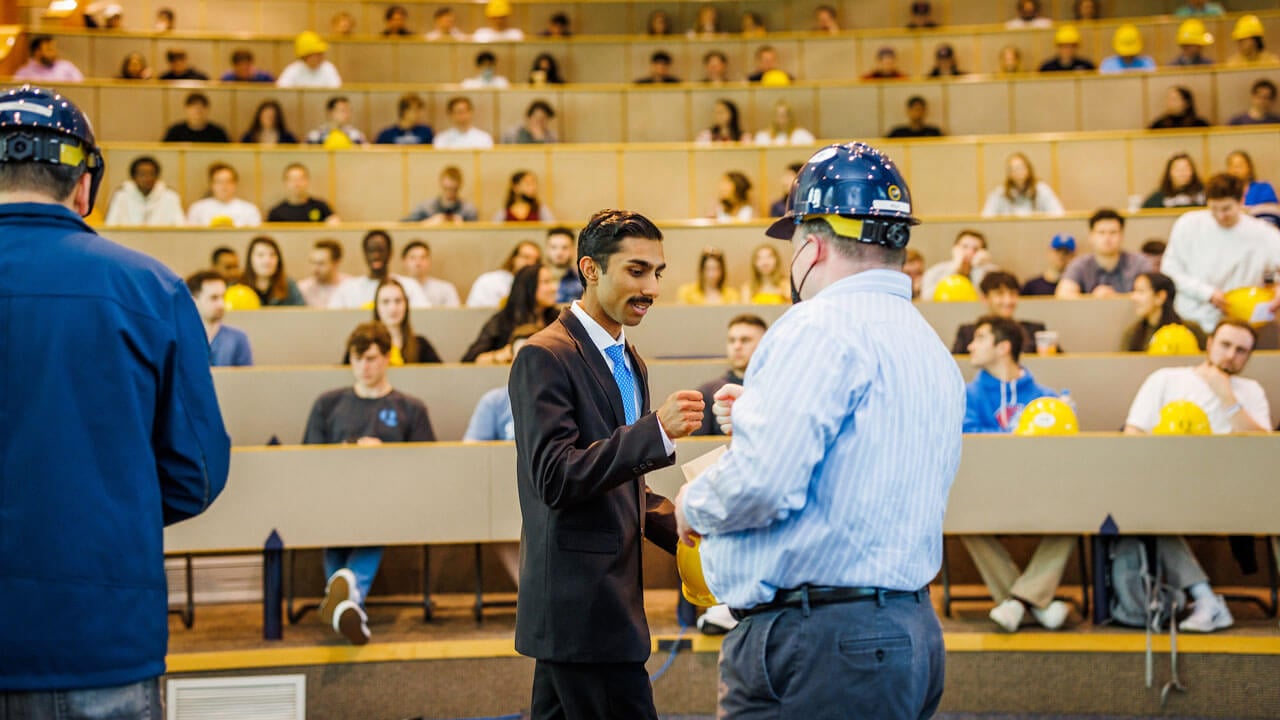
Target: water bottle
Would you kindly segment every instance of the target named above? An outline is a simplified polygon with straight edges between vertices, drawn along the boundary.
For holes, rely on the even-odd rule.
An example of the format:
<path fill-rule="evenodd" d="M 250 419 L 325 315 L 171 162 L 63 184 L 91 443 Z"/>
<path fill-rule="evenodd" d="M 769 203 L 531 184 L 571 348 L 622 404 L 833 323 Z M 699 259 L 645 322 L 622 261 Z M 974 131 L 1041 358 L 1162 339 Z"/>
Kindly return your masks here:
<path fill-rule="evenodd" d="M 1063 389 L 1059 394 L 1059 399 L 1069 406 L 1073 412 L 1077 412 L 1078 409 L 1068 389 Z"/>

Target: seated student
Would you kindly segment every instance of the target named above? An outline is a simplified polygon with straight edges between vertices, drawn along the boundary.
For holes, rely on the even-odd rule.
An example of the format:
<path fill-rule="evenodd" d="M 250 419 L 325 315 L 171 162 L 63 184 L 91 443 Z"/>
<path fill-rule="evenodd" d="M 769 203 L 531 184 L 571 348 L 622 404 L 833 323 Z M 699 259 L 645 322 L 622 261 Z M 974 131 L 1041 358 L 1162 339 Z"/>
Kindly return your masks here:
<path fill-rule="evenodd" d="M 960 69 L 956 60 L 954 48 L 948 43 L 941 43 L 935 47 L 934 55 L 935 61 L 934 65 L 928 74 L 929 78 L 956 77 L 966 75 L 965 71 Z"/>
<path fill-rule="evenodd" d="M 303 438 L 303 444 L 354 444 L 360 446 L 374 446 L 392 442 L 433 442 L 435 438 L 426 406 L 420 400 L 393 389 L 387 377 L 392 343 L 389 331 L 379 322 L 368 322 L 357 326 L 347 340 L 347 354 L 355 381 L 352 386 L 329 391 L 319 396 L 312 407 Z M 335 547 L 324 550 L 324 563 L 327 580 L 325 596 L 319 610 L 320 620 L 353 644 L 364 645 L 371 639 L 364 604 L 382 558 L 383 547 Z"/>
<path fill-rule="evenodd" d="M 1274 105 L 1277 94 L 1277 87 L 1271 80 L 1263 78 L 1254 82 L 1251 88 L 1249 108 L 1243 113 L 1233 116 L 1227 123 L 1232 126 L 1280 123 L 1280 114 L 1274 113 Z"/>
<path fill-rule="evenodd" d="M 510 338 L 517 327 L 528 324 L 535 324 L 541 329 L 555 320 L 559 314 L 556 304 L 558 285 L 549 268 L 541 265 L 531 265 L 520 270 L 515 274 L 509 296 L 504 306 L 488 320 L 462 358 L 462 362 L 483 365 L 508 365 L 514 360 L 514 350 Z"/>
<path fill-rule="evenodd" d="M 457 290 L 453 283 L 431 276 L 431 249 L 424 240 L 411 240 L 402 251 L 402 259 L 405 269 L 405 275 L 420 286 L 431 307 L 459 307 L 461 303 Z"/>
<path fill-rule="evenodd" d="M 1007 45 L 999 49 L 998 56 L 998 74 L 1003 75 L 1021 74 L 1024 70 L 1021 64 L 1022 60 L 1022 55 L 1021 51 L 1017 46 L 1011 45 Z"/>
<path fill-rule="evenodd" d="M 651 54 L 649 62 L 649 74 L 636 80 L 636 84 L 658 84 L 679 83 L 680 79 L 670 73 L 672 62 L 672 56 L 664 50 L 657 50 Z"/>
<path fill-rule="evenodd" d="M 197 227 L 252 227 L 262 224 L 262 219 L 259 209 L 255 205 L 237 197 L 238 175 L 235 169 L 225 163 L 215 162 L 208 168 L 209 196 L 195 202 L 187 210 L 187 224 Z"/>
<path fill-rule="evenodd" d="M 184 121 L 171 126 L 166 132 L 162 142 L 219 143 L 227 143 L 231 140 L 223 127 L 209 121 L 210 101 L 204 93 L 192 92 L 187 95 L 184 101 Z"/>
<path fill-rule="evenodd" d="M 681 285 L 677 291 L 678 302 L 687 305 L 709 305 L 736 304 L 740 302 L 740 297 L 736 288 L 728 283 L 723 251 L 717 248 L 705 248 L 699 257 L 698 280 L 692 283 Z"/>
<path fill-rule="evenodd" d="M 1264 27 L 1258 15 L 1244 15 L 1237 20 L 1232 32 L 1232 39 L 1236 41 L 1237 47 L 1237 52 L 1229 57 L 1224 64 L 1228 67 L 1237 67 L 1261 65 L 1272 65 L 1280 62 L 1280 57 L 1264 48 Z"/>
<path fill-rule="evenodd" d="M 799 126 L 795 118 L 795 114 L 790 104 L 784 100 L 778 100 L 774 105 L 773 119 L 768 127 L 760 130 L 755 135 L 754 142 L 759 145 L 810 145 L 815 142 L 815 138 L 809 130 Z"/>
<path fill-rule="evenodd" d="M 814 11 L 814 18 L 815 22 L 813 32 L 817 33 L 835 35 L 839 34 L 841 31 L 837 16 L 837 11 L 833 6 L 824 4 L 816 7 Z"/>
<path fill-rule="evenodd" d="M 1258 179 L 1253 161 L 1249 153 L 1243 150 L 1234 150 L 1227 155 L 1226 162 L 1226 172 L 1232 176 L 1238 178 L 1245 186 L 1243 198 L 1243 203 L 1246 207 L 1258 204 L 1266 199 L 1276 197 L 1275 191 L 1271 183 Z"/>
<path fill-rule="evenodd" d="M 1143 45 L 1143 40 L 1140 32 L 1134 24 L 1123 24 L 1117 28 L 1113 36 L 1113 48 L 1116 54 L 1103 59 L 1098 68 L 1099 73 L 1107 74 L 1129 72 L 1147 72 L 1154 71 L 1157 67 L 1155 61 L 1150 56 L 1142 55 Z"/>
<path fill-rule="evenodd" d="M 1196 322 L 1181 318 L 1174 309 L 1176 286 L 1172 279 L 1158 272 L 1147 272 L 1137 275 L 1131 296 L 1138 318 L 1137 322 L 1126 330 L 1121 341 L 1121 352 L 1146 352 L 1154 332 L 1167 325 L 1177 324 L 1188 328 L 1195 336 L 1200 349 L 1204 349 L 1207 339 L 1203 330 Z"/>
<path fill-rule="evenodd" d="M 35 35 L 29 42 L 29 60 L 14 71 L 13 80 L 44 84 L 78 83 L 84 80 L 83 72 L 70 61 L 59 57 L 55 39 L 48 35 Z"/>
<path fill-rule="evenodd" d="M 573 229 L 561 226 L 548 229 L 545 239 L 544 264 L 550 271 L 557 286 L 556 304 L 566 304 L 580 299 L 584 289 L 577 265 L 576 240 Z"/>
<path fill-rule="evenodd" d="M 385 37 L 404 37 L 414 34 L 407 26 L 408 11 L 405 7 L 398 5 L 393 5 L 388 7 L 384 14 L 384 27 L 380 34 Z"/>
<path fill-rule="evenodd" d="M 954 240 L 950 259 L 931 266 L 923 274 L 921 290 L 921 297 L 931 301 L 940 282 L 951 275 L 961 275 L 967 277 L 974 286 L 978 286 L 985 275 L 1000 268 L 991 260 L 985 235 L 975 229 L 961 229 Z"/>
<path fill-rule="evenodd" d="M 771 244 L 764 244 L 756 247 L 752 254 L 751 279 L 742 286 L 741 298 L 752 304 L 786 304 L 790 302 L 789 280 L 787 278 L 787 267 L 783 262 L 777 250 Z"/>
<path fill-rule="evenodd" d="M 729 383 L 742 384 L 751 358 L 768 328 L 767 322 L 755 314 L 741 314 L 732 318 L 727 325 L 726 350 L 727 372 L 701 385 L 696 389 L 702 394 L 704 401 L 704 417 L 701 427 L 690 434 L 694 436 L 719 436 L 724 435 L 713 412 L 714 396 L 724 385 Z"/>
<path fill-rule="evenodd" d="M 1053 535 L 1042 538 L 1025 570 L 1017 567 L 1000 541 L 992 535 L 963 535 L 962 540 L 997 605 L 989 612 L 990 619 L 1007 632 L 1017 632 L 1029 608 L 1034 619 L 1047 630 L 1059 629 L 1069 614 L 1069 605 L 1054 598 L 1075 543 L 1074 537 Z M 969 347 L 970 362 L 979 372 L 966 389 L 966 410 L 964 433 L 1009 433 L 1016 427 L 1023 408 L 1039 397 L 1057 397 L 1056 392 L 1035 382 L 1030 372 L 1018 364 L 1024 339 L 1022 327 L 1008 318 L 990 316 L 980 319 Z"/>
<path fill-rule="evenodd" d="M 241 330 L 226 325 L 222 322 L 226 312 L 225 293 L 228 286 L 226 280 L 215 271 L 208 270 L 195 273 L 187 278 L 185 282 L 192 295 L 203 324 L 209 344 L 209 358 L 211 367 L 253 366 L 253 361 L 249 337 Z"/>
<path fill-rule="evenodd" d="M 437 9 L 433 15 L 433 29 L 424 34 L 427 41 L 447 40 L 463 41 L 467 39 L 467 34 L 456 26 L 456 15 L 451 7 L 445 6 Z"/>
<path fill-rule="evenodd" d="M 283 306 L 305 306 L 306 302 L 293 279 L 287 276 L 278 244 L 271 237 L 259 236 L 252 239 L 246 252 L 247 261 L 245 269 L 238 284 L 249 287 L 257 294 L 262 307 Z"/>
<path fill-rule="evenodd" d="M 556 59 L 551 53 L 543 52 L 535 56 L 531 68 L 528 79 L 530 85 L 557 85 L 565 83 L 565 79 L 561 74 Z"/>
<path fill-rule="evenodd" d="M 1081 36 L 1077 28 L 1071 25 L 1065 25 L 1057 29 L 1054 37 L 1055 55 L 1041 64 L 1038 71 L 1043 72 L 1093 71 L 1096 67 L 1092 62 L 1078 55 L 1081 42 Z"/>
<path fill-rule="evenodd" d="M 239 281 L 242 274 L 241 262 L 234 249 L 224 246 L 219 246 L 212 251 L 211 255 L 210 268 L 226 281 L 228 286 Z"/>
<path fill-rule="evenodd" d="M 1168 89 L 1166 93 L 1166 112 L 1150 124 L 1150 129 L 1169 129 L 1203 127 L 1209 127 L 1209 122 L 1197 114 L 1194 97 L 1190 89 L 1183 86 L 1175 86 Z"/>
<path fill-rule="evenodd" d="M 555 111 L 545 100 L 535 100 L 527 108 L 524 122 L 520 125 L 504 134 L 502 140 L 503 144 L 545 144 L 558 142 L 558 138 L 550 125 L 551 120 L 555 118 Z"/>
<path fill-rule="evenodd" d="M 129 52 L 122 62 L 119 78 L 123 80 L 147 80 L 152 78 L 152 71 L 148 66 L 146 58 L 141 53 L 135 52 Z"/>
<path fill-rule="evenodd" d="M 412 308 L 425 308 L 431 306 L 420 286 L 410 278 L 393 274 L 389 270 L 393 246 L 392 239 L 385 230 L 376 229 L 367 232 L 362 241 L 362 248 L 367 268 L 367 275 L 349 277 L 343 281 L 333 293 L 328 308 L 333 309 L 358 309 L 373 308 L 377 287 L 388 277 L 396 279 L 404 288 Z"/>
<path fill-rule="evenodd" d="M 1074 257 L 1076 249 L 1076 242 L 1073 236 L 1060 234 L 1054 236 L 1049 245 L 1047 267 L 1042 274 L 1026 282 L 1019 293 L 1025 296 L 1053 296 L 1060 281 L 1064 270 Z"/>
<path fill-rule="evenodd" d="M 474 111 L 471 101 L 464 97 L 454 97 L 448 101 L 447 112 L 452 126 L 437 134 L 433 142 L 434 147 L 446 149 L 485 149 L 493 147 L 493 139 L 491 135 L 473 125 Z"/>
<path fill-rule="evenodd" d="M 488 24 L 477 29 L 472 35 L 472 40 L 479 43 L 496 42 L 518 42 L 524 40 L 524 34 L 521 29 L 510 26 L 509 21 L 511 10 L 509 0 L 488 0 L 485 6 L 484 14 Z"/>
<path fill-rule="evenodd" d="M 701 82 L 713 85 L 722 85 L 730 81 L 727 55 L 722 50 L 714 49 L 704 54 L 703 58 L 704 76 Z"/>
<path fill-rule="evenodd" d="M 895 138 L 939 137 L 943 135 L 942 131 L 936 126 L 926 124 L 927 108 L 927 101 L 919 95 L 908 98 L 906 105 L 906 114 L 908 123 L 904 125 L 899 125 L 892 128 L 887 137 Z"/>
<path fill-rule="evenodd" d="M 1005 28 L 1011 29 L 1048 28 L 1052 26 L 1052 19 L 1041 15 L 1041 6 L 1039 0 L 1019 0 L 1016 4 L 1016 16 L 1005 23 Z"/>
<path fill-rule="evenodd" d="M 1167 243 L 1159 239 L 1149 239 L 1143 243 L 1140 249 L 1141 254 L 1148 260 L 1153 272 L 1160 272 L 1164 253 L 1167 248 Z"/>
<path fill-rule="evenodd" d="M 1213 44 L 1213 35 L 1209 33 L 1203 21 L 1197 18 L 1189 18 L 1179 25 L 1176 35 L 1176 41 L 1179 46 L 1179 55 L 1172 60 L 1169 64 L 1176 67 L 1193 67 L 1213 64 L 1213 60 L 1205 55 L 1205 48 Z"/>
<path fill-rule="evenodd" d="M 749 142 L 751 138 L 749 133 L 743 130 L 741 125 L 739 109 L 733 101 L 721 98 L 715 101 L 712 110 L 712 125 L 698 133 L 694 141 L 699 144 L 738 143 Z"/>
<path fill-rule="evenodd" d="M 1186 152 L 1177 152 L 1168 159 L 1159 188 L 1146 198 L 1142 207 L 1148 209 L 1179 207 L 1203 207 L 1205 203 L 1205 188 L 1191 157 Z"/>
<path fill-rule="evenodd" d="M 304 31 L 295 38 L 295 55 L 297 59 L 286 66 L 277 80 L 277 86 L 284 88 L 337 88 L 342 86 L 342 79 L 334 64 L 325 58 L 329 45 L 314 31 Z"/>
<path fill-rule="evenodd" d="M 1077 299 L 1085 295 L 1096 297 L 1110 297 L 1131 292 L 1135 278 L 1141 273 L 1152 271 L 1148 261 L 1141 254 L 1123 250 L 1125 219 L 1111 208 L 1100 208 L 1089 219 L 1089 241 L 1094 253 L 1079 256 L 1068 265 L 1054 295 L 1060 299 Z"/>
<path fill-rule="evenodd" d="M 366 136 L 350 122 L 352 114 L 350 102 L 345 96 L 333 96 L 326 103 L 326 121 L 307 135 L 306 144 L 321 144 L 327 147 L 344 148 L 368 143 Z"/>
<path fill-rule="evenodd" d="M 563 12 L 556 12 L 549 17 L 547 25 L 545 29 L 539 33 L 542 37 L 563 38 L 567 38 L 572 36 L 571 26 L 569 16 Z"/>
<path fill-rule="evenodd" d="M 523 240 L 516 245 L 500 268 L 480 274 L 471 286 L 466 302 L 466 307 L 487 307 L 496 308 L 501 307 L 510 293 L 515 273 L 525 267 L 542 264 L 541 248 L 533 241 Z"/>
<path fill-rule="evenodd" d="M 804 164 L 795 162 L 787 165 L 782 174 L 780 186 L 781 192 L 779 199 L 770 204 L 769 216 L 775 218 L 783 217 L 786 213 L 786 207 L 790 192 L 791 186 Z"/>
<path fill-rule="evenodd" d="M 340 219 L 325 201 L 310 195 L 310 176 L 306 166 L 295 162 L 286 167 L 284 174 L 286 193 L 285 199 L 270 210 L 267 218 L 267 222 L 325 222 L 329 224 L 339 224 Z"/>
<path fill-rule="evenodd" d="M 874 80 L 901 79 L 906 77 L 899 67 L 896 49 L 885 45 L 877 50 L 875 63 L 872 70 L 862 75 L 861 80 Z"/>
<path fill-rule="evenodd" d="M 390 366 L 397 367 L 409 364 L 438 364 L 443 362 L 433 345 L 423 336 L 415 333 L 410 321 L 410 311 L 405 287 L 393 278 L 386 278 L 378 286 L 375 292 L 375 300 L 373 310 L 373 320 L 382 324 L 387 328 L 391 338 L 391 347 L 388 360 Z M 343 364 L 349 364 L 349 358 L 344 357 Z"/>
<path fill-rule="evenodd" d="M 655 9 L 649 13 L 646 23 L 646 34 L 652 36 L 660 36 L 671 35 L 673 32 L 673 24 L 669 15 L 666 11 L 659 9 Z"/>
<path fill-rule="evenodd" d="M 1256 344 L 1256 332 L 1246 323 L 1229 319 L 1221 322 L 1209 337 L 1205 360 L 1196 366 L 1160 368 L 1143 382 L 1131 405 L 1124 430 L 1125 434 L 1142 435 L 1151 432 L 1159 420 L 1162 408 L 1172 401 L 1189 401 L 1205 413 L 1213 434 L 1268 432 L 1272 426 L 1269 405 L 1262 385 L 1241 375 Z M 1214 592 L 1202 568 L 1182 537 L 1160 537 L 1157 544 L 1157 556 L 1171 585 L 1187 592 L 1193 600 L 1192 614 L 1178 624 L 1179 630 L 1187 632 L 1210 632 L 1230 627 L 1234 620 L 1224 600 Z"/>
<path fill-rule="evenodd" d="M 986 274 L 979 285 L 990 314 L 978 321 L 996 317 L 1017 322 L 1023 329 L 1021 348 L 1035 349 L 1034 339 L 1036 333 L 1046 330 L 1045 324 L 1037 321 L 1029 320 L 1017 320 L 1015 316 L 1020 295 L 1018 283 L 1016 277 L 1009 273 L 997 270 Z M 952 349 L 953 355 L 966 353 L 974 338 L 978 324 L 961 324 L 957 329 Z"/>
<path fill-rule="evenodd" d="M 751 182 L 744 174 L 738 171 L 731 171 L 723 175 L 718 186 L 717 204 L 711 216 L 718 222 L 745 222 L 754 218 L 754 209 L 750 198 Z"/>
<path fill-rule="evenodd" d="M 1062 204 L 1050 186 L 1046 183 L 1037 179 L 1029 159 L 1023 153 L 1017 152 L 1009 156 L 1006 165 L 1006 178 L 1003 185 L 992 190 L 988 197 L 982 212 L 983 217 L 1006 216 L 1026 216 L 1036 214 L 1055 216 L 1063 215 L 1064 210 Z"/>
<path fill-rule="evenodd" d="M 538 178 L 531 170 L 519 170 L 512 175 L 503 209 L 496 211 L 492 222 L 555 222 L 554 214 L 549 207 L 538 201 Z"/>
<path fill-rule="evenodd" d="M 316 241 L 309 255 L 312 274 L 297 281 L 298 288 L 308 306 L 315 308 L 328 308 L 333 294 L 337 288 L 348 276 L 340 270 L 343 253 L 343 247 L 336 239 L 322 239 Z"/>
<path fill-rule="evenodd" d="M 260 103 L 255 111 L 253 120 L 250 127 L 241 138 L 240 142 L 247 144 L 258 144 L 270 146 L 281 144 L 297 144 L 297 138 L 289 131 L 280 103 L 272 98 Z"/>
<path fill-rule="evenodd" d="M 166 57 L 169 67 L 166 72 L 160 75 L 160 80 L 184 80 L 205 81 L 209 80 L 208 75 L 192 66 L 189 61 L 186 50 L 175 48 L 166 52 Z"/>
<path fill-rule="evenodd" d="M 423 202 L 416 206 L 401 222 L 421 222 L 425 225 L 457 224 L 464 222 L 474 222 L 478 220 L 478 211 L 475 206 L 460 196 L 460 190 L 463 180 L 461 171 L 456 166 L 450 165 L 443 168 L 439 177 L 440 193 L 437 197 Z"/>
<path fill-rule="evenodd" d="M 180 196 L 160 179 L 160 166 L 152 156 L 140 156 L 132 161 L 129 168 L 130 179 L 123 182 L 118 190 L 112 194 L 105 220 L 105 226 L 180 226 L 186 224 Z"/>
<path fill-rule="evenodd" d="M 464 89 L 473 89 L 490 88 L 502 89 L 510 87 L 510 82 L 506 77 L 496 74 L 496 56 L 491 52 L 486 50 L 476 54 L 475 61 L 476 75 L 472 77 L 463 79 L 460 85 Z"/>
<path fill-rule="evenodd" d="M 274 83 L 275 79 L 271 74 L 260 69 L 255 66 L 255 57 L 251 50 L 240 48 L 233 51 L 231 58 L 231 68 L 219 79 L 223 82 L 245 82 Z"/>
<path fill-rule="evenodd" d="M 918 0 L 910 4 L 910 18 L 907 24 L 907 29 L 927 29 L 937 27 L 937 22 L 932 15 L 932 4 L 927 0 Z"/>
<path fill-rule="evenodd" d="M 463 442 L 514 441 L 514 424 L 508 388 L 505 383 L 488 391 L 481 397 L 473 411 L 463 438 Z M 509 343 L 513 357 L 518 353 L 528 339 L 541 330 L 543 326 L 535 323 L 518 326 L 510 336 Z"/>
<path fill-rule="evenodd" d="M 396 124 L 384 129 L 376 136 L 375 144 L 409 145 L 431 145 L 434 140 L 434 133 L 431 127 L 424 122 L 425 103 L 417 93 L 405 93 L 399 100 L 397 106 L 398 119 Z"/>

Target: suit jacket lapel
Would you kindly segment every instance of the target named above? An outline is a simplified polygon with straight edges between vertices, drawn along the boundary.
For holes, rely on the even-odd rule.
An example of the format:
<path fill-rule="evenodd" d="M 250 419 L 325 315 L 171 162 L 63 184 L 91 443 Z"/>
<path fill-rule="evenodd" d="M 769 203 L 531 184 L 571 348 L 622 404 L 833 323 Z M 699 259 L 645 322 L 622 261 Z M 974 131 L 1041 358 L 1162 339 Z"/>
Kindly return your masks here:
<path fill-rule="evenodd" d="M 639 415 L 643 416 L 650 411 L 650 404 L 649 389 L 647 379 L 647 367 L 641 359 L 634 346 L 628 341 L 627 348 L 632 364 L 636 371 L 641 397 L 641 404 Z"/>
<path fill-rule="evenodd" d="M 619 427 L 625 424 L 625 413 L 622 403 L 621 393 L 615 380 L 600 352 L 592 341 L 586 329 L 569 308 L 562 310 L 559 320 L 575 343 L 578 351 L 591 374 L 609 401 L 614 419 L 615 426 Z"/>

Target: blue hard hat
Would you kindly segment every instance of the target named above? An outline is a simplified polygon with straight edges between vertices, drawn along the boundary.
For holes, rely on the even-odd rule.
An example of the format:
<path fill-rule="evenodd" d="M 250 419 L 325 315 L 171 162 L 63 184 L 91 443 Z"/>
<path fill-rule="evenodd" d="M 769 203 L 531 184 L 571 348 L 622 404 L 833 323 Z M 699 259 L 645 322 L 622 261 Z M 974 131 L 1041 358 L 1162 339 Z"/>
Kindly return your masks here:
<path fill-rule="evenodd" d="M 805 163 L 792 184 L 784 216 L 767 229 L 767 236 L 791 240 L 797 226 L 807 219 L 827 219 L 838 234 L 862 242 L 903 248 L 909 240 L 909 227 L 920 222 L 912 213 L 912 205 L 908 186 L 893 161 L 871 146 L 858 142 L 827 146 L 816 153 Z"/>
<path fill-rule="evenodd" d="M 104 174 L 104 162 L 88 118 L 73 102 L 54 91 L 27 85 L 0 93 L 0 163 L 35 162 L 82 167 L 91 177 L 90 212 Z"/>

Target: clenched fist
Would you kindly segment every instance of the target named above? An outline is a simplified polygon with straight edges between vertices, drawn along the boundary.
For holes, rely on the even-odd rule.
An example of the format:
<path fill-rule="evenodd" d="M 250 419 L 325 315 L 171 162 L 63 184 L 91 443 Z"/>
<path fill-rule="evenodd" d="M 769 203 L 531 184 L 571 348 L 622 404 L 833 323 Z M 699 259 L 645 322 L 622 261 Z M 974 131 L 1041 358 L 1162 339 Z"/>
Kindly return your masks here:
<path fill-rule="evenodd" d="M 672 440 L 688 436 L 701 427 L 705 404 L 700 393 L 693 390 L 681 390 L 670 395 L 657 412 L 658 419 L 668 437 Z"/>
<path fill-rule="evenodd" d="M 728 383 L 714 394 L 713 412 L 721 432 L 725 435 L 732 435 L 732 405 L 743 392 L 743 386 L 739 384 Z"/>

